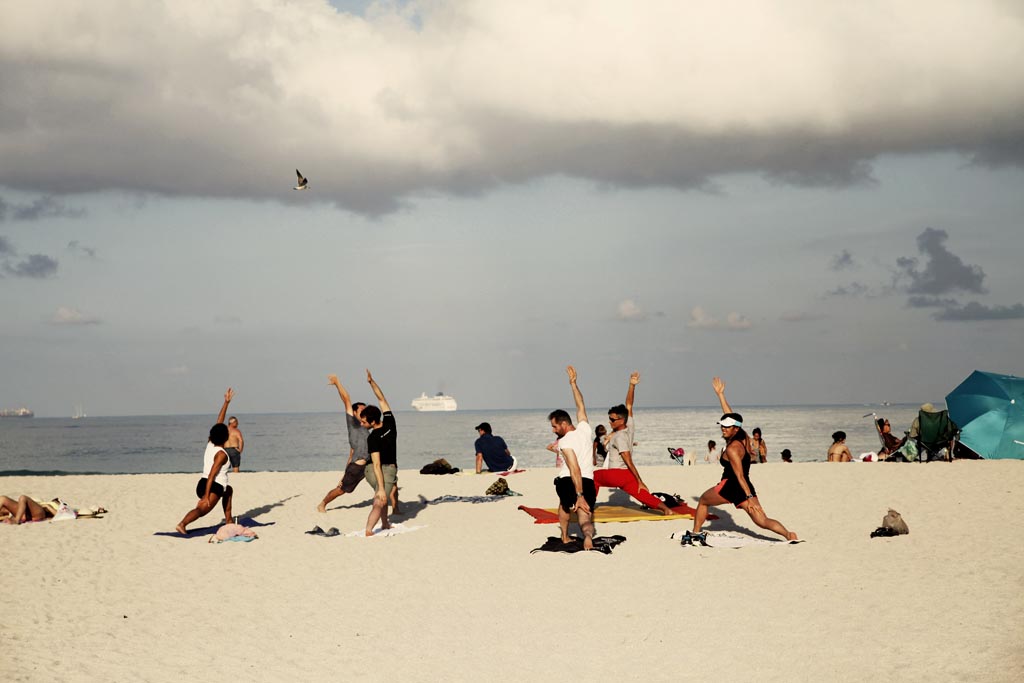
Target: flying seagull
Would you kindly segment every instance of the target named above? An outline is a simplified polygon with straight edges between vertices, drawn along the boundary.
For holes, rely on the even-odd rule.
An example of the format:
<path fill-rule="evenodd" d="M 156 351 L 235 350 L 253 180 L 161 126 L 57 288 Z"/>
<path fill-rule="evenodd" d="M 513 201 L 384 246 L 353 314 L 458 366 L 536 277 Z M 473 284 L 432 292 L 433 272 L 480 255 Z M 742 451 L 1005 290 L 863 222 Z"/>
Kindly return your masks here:
<path fill-rule="evenodd" d="M 306 178 L 296 169 L 297 179 L 297 185 L 292 190 L 304 190 L 308 189 L 308 182 Z"/>

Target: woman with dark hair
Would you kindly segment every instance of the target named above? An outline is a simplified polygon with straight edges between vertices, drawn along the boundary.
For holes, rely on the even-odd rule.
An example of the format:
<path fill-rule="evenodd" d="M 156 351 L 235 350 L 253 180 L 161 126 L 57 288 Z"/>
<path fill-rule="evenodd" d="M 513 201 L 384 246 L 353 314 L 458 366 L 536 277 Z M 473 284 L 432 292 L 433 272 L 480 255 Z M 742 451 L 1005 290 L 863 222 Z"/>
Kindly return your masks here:
<path fill-rule="evenodd" d="M 593 455 L 592 459 L 594 467 L 601 467 L 607 456 L 606 443 L 605 445 L 607 431 L 604 425 L 600 424 L 596 426 L 594 431 L 595 437 L 593 441 Z"/>
<path fill-rule="evenodd" d="M 699 532 L 706 519 L 709 506 L 719 506 L 730 503 L 745 511 L 757 526 L 777 533 L 790 541 L 797 540 L 797 535 L 789 530 L 776 520 L 768 518 L 758 501 L 756 490 L 749 478 L 751 456 L 746 447 L 748 436 L 742 428 L 742 416 L 732 411 L 724 395 L 725 383 L 716 376 L 712 382 L 724 413 L 719 421 L 725 445 L 720 461 L 723 466 L 722 480 L 701 495 L 694 518 L 693 533 L 687 531 L 682 541 L 683 545 L 691 545 L 695 542 L 706 545 L 706 532 Z"/>
<path fill-rule="evenodd" d="M 229 404 L 234 394 L 233 390 L 229 387 L 224 396 L 224 402 L 217 419 L 217 423 L 210 429 L 208 442 L 204 454 L 204 463 L 201 477 L 196 486 L 196 495 L 199 499 L 194 509 L 189 511 L 176 527 L 178 533 L 187 535 L 187 525 L 206 515 L 221 501 L 225 515 L 225 523 L 232 523 L 231 506 L 233 490 L 228 484 L 228 468 L 224 466 L 229 462 L 224 446 L 229 436 L 228 428 L 224 422 Z"/>
<path fill-rule="evenodd" d="M 749 444 L 749 451 L 752 458 L 752 462 L 759 463 L 767 463 L 767 446 L 762 437 L 762 432 L 760 427 L 755 427 L 751 433 L 751 438 Z"/>

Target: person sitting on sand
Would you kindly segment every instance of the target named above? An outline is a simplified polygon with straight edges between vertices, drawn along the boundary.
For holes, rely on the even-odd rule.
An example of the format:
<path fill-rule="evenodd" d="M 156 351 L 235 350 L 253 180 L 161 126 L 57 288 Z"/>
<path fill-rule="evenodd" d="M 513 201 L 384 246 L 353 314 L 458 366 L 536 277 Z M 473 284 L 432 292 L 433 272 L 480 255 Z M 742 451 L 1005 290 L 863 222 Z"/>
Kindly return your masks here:
<path fill-rule="evenodd" d="M 397 428 L 394 416 L 387 401 L 368 369 L 367 379 L 381 407 L 369 405 L 364 408 L 362 415 L 370 430 L 367 439 L 367 448 L 370 458 L 365 473 L 366 480 L 375 491 L 373 502 L 365 527 L 365 536 L 372 536 L 375 525 L 380 521 L 383 529 L 391 528 L 388 513 L 389 497 L 395 492 L 393 513 L 397 513 Z"/>
<path fill-rule="evenodd" d="M 197 483 L 195 491 L 199 500 L 195 507 L 186 514 L 176 527 L 176 532 L 187 536 L 187 525 L 208 514 L 220 500 L 222 504 L 226 523 L 232 523 L 231 506 L 233 490 L 228 483 L 228 471 L 229 459 L 224 447 L 229 437 L 229 431 L 224 419 L 230 402 L 235 394 L 229 386 L 225 394 L 223 405 L 219 413 L 216 424 L 210 429 L 208 442 L 204 454 L 202 476 Z"/>
<path fill-rule="evenodd" d="M 574 366 L 568 365 L 567 372 L 577 411 L 577 422 L 574 426 L 569 413 L 560 409 L 551 412 L 548 417 L 553 431 L 558 437 L 557 448 L 564 461 L 555 480 L 555 487 L 559 500 L 558 514 L 562 543 L 569 543 L 568 528 L 571 513 L 576 512 L 580 529 L 584 537 L 582 546 L 587 550 L 593 549 L 594 526 L 592 519 L 592 512 L 596 505 L 596 490 L 593 478 L 592 449 L 592 430 L 588 421 L 583 397 L 577 385 L 577 374 Z"/>
<path fill-rule="evenodd" d="M 633 372 L 630 377 L 625 403 L 612 407 L 608 412 L 609 422 L 613 430 L 607 445 L 608 455 L 602 468 L 594 470 L 593 478 L 596 491 L 599 491 L 602 486 L 621 489 L 647 507 L 661 511 L 663 515 L 672 514 L 672 510 L 662 501 L 651 494 L 648 487 L 641 478 L 632 458 L 634 435 L 633 406 L 636 386 L 639 382 L 639 372 Z"/>
<path fill-rule="evenodd" d="M 21 495 L 15 500 L 7 496 L 0 496 L 0 516 L 4 523 L 16 525 L 27 522 L 37 522 L 52 518 L 55 513 L 55 508 L 38 502 L 26 495 Z"/>
<path fill-rule="evenodd" d="M 479 436 L 474 445 L 476 455 L 475 466 L 476 474 L 480 474 L 485 464 L 488 472 L 507 472 L 515 469 L 516 461 L 510 452 L 504 440 L 499 436 L 493 435 L 491 425 L 487 422 L 482 422 L 474 428 L 478 431 Z"/>
<path fill-rule="evenodd" d="M 828 450 L 827 458 L 828 462 L 852 462 L 852 455 L 845 443 L 847 437 L 846 433 L 840 430 L 832 434 L 833 443 Z"/>
<path fill-rule="evenodd" d="M 337 486 L 329 491 L 317 507 L 318 512 L 324 513 L 328 504 L 340 496 L 352 492 L 365 477 L 365 471 L 369 456 L 367 449 L 367 439 L 369 428 L 361 415 L 366 404 L 359 402 L 352 402 L 349 394 L 336 375 L 328 375 L 329 385 L 335 386 L 345 407 L 348 441 L 350 447 L 347 463 L 342 477 Z"/>
<path fill-rule="evenodd" d="M 705 456 L 705 462 L 710 463 L 713 455 L 716 459 L 718 458 L 717 449 L 717 443 L 713 440 L 709 440 L 707 446 L 709 447 Z"/>
<path fill-rule="evenodd" d="M 701 495 L 694 518 L 693 533 L 687 531 L 683 540 L 684 544 L 697 542 L 706 546 L 706 534 L 699 531 L 706 520 L 709 506 L 718 506 L 730 503 L 747 512 L 753 522 L 761 528 L 775 532 L 788 540 L 797 540 L 797 536 L 778 521 L 767 517 L 758 500 L 756 491 L 749 477 L 750 455 L 746 447 L 748 436 L 742 428 L 742 416 L 732 411 L 724 395 L 725 383 L 717 376 L 713 380 L 713 387 L 718 397 L 724 413 L 719 421 L 721 432 L 726 444 L 720 461 L 723 466 L 722 479 L 717 485 L 707 490 Z"/>

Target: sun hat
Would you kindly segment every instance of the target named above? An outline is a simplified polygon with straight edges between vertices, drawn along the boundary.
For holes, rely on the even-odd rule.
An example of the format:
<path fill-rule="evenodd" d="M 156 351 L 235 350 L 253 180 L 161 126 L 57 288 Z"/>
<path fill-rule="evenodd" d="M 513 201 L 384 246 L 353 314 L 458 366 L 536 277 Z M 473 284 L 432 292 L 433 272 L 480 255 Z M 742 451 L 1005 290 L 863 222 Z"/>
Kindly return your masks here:
<path fill-rule="evenodd" d="M 723 427 L 742 427 L 742 416 L 738 413 L 727 413 L 722 415 L 721 419 L 717 423 Z"/>

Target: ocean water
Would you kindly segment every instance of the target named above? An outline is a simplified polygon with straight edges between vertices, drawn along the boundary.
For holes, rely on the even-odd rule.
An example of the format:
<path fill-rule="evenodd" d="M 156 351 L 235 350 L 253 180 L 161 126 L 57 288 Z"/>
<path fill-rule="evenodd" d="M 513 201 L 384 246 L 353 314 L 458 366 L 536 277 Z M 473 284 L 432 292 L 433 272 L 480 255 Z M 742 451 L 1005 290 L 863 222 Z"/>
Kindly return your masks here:
<path fill-rule="evenodd" d="M 213 415 L 128 417 L 0 419 L 0 475 L 25 474 L 97 473 L 108 474 L 198 472 Z M 396 412 L 400 469 L 415 469 L 442 456 L 457 468 L 474 468 L 475 425 L 484 420 L 491 423 L 495 434 L 503 437 L 522 467 L 552 467 L 555 456 L 544 447 L 554 439 L 544 410 L 497 410 L 442 413 Z M 759 425 L 769 449 L 769 463 L 781 462 L 780 451 L 789 447 L 796 462 L 825 461 L 832 431 L 843 430 L 848 434 L 847 443 L 854 455 L 879 449 L 878 437 L 867 413 L 875 412 L 890 419 L 895 434 L 902 435 L 917 414 L 918 405 L 870 406 L 837 406 L 741 407 L 747 431 Z M 241 469 L 251 471 L 341 471 L 348 453 L 344 413 L 268 414 L 238 414 L 246 445 Z M 702 467 L 708 439 L 721 443 L 718 407 L 636 409 L 635 460 L 639 466 L 673 464 L 666 449 L 681 447 L 694 454 Z M 606 423 L 606 406 L 590 414 L 591 424 Z"/>

